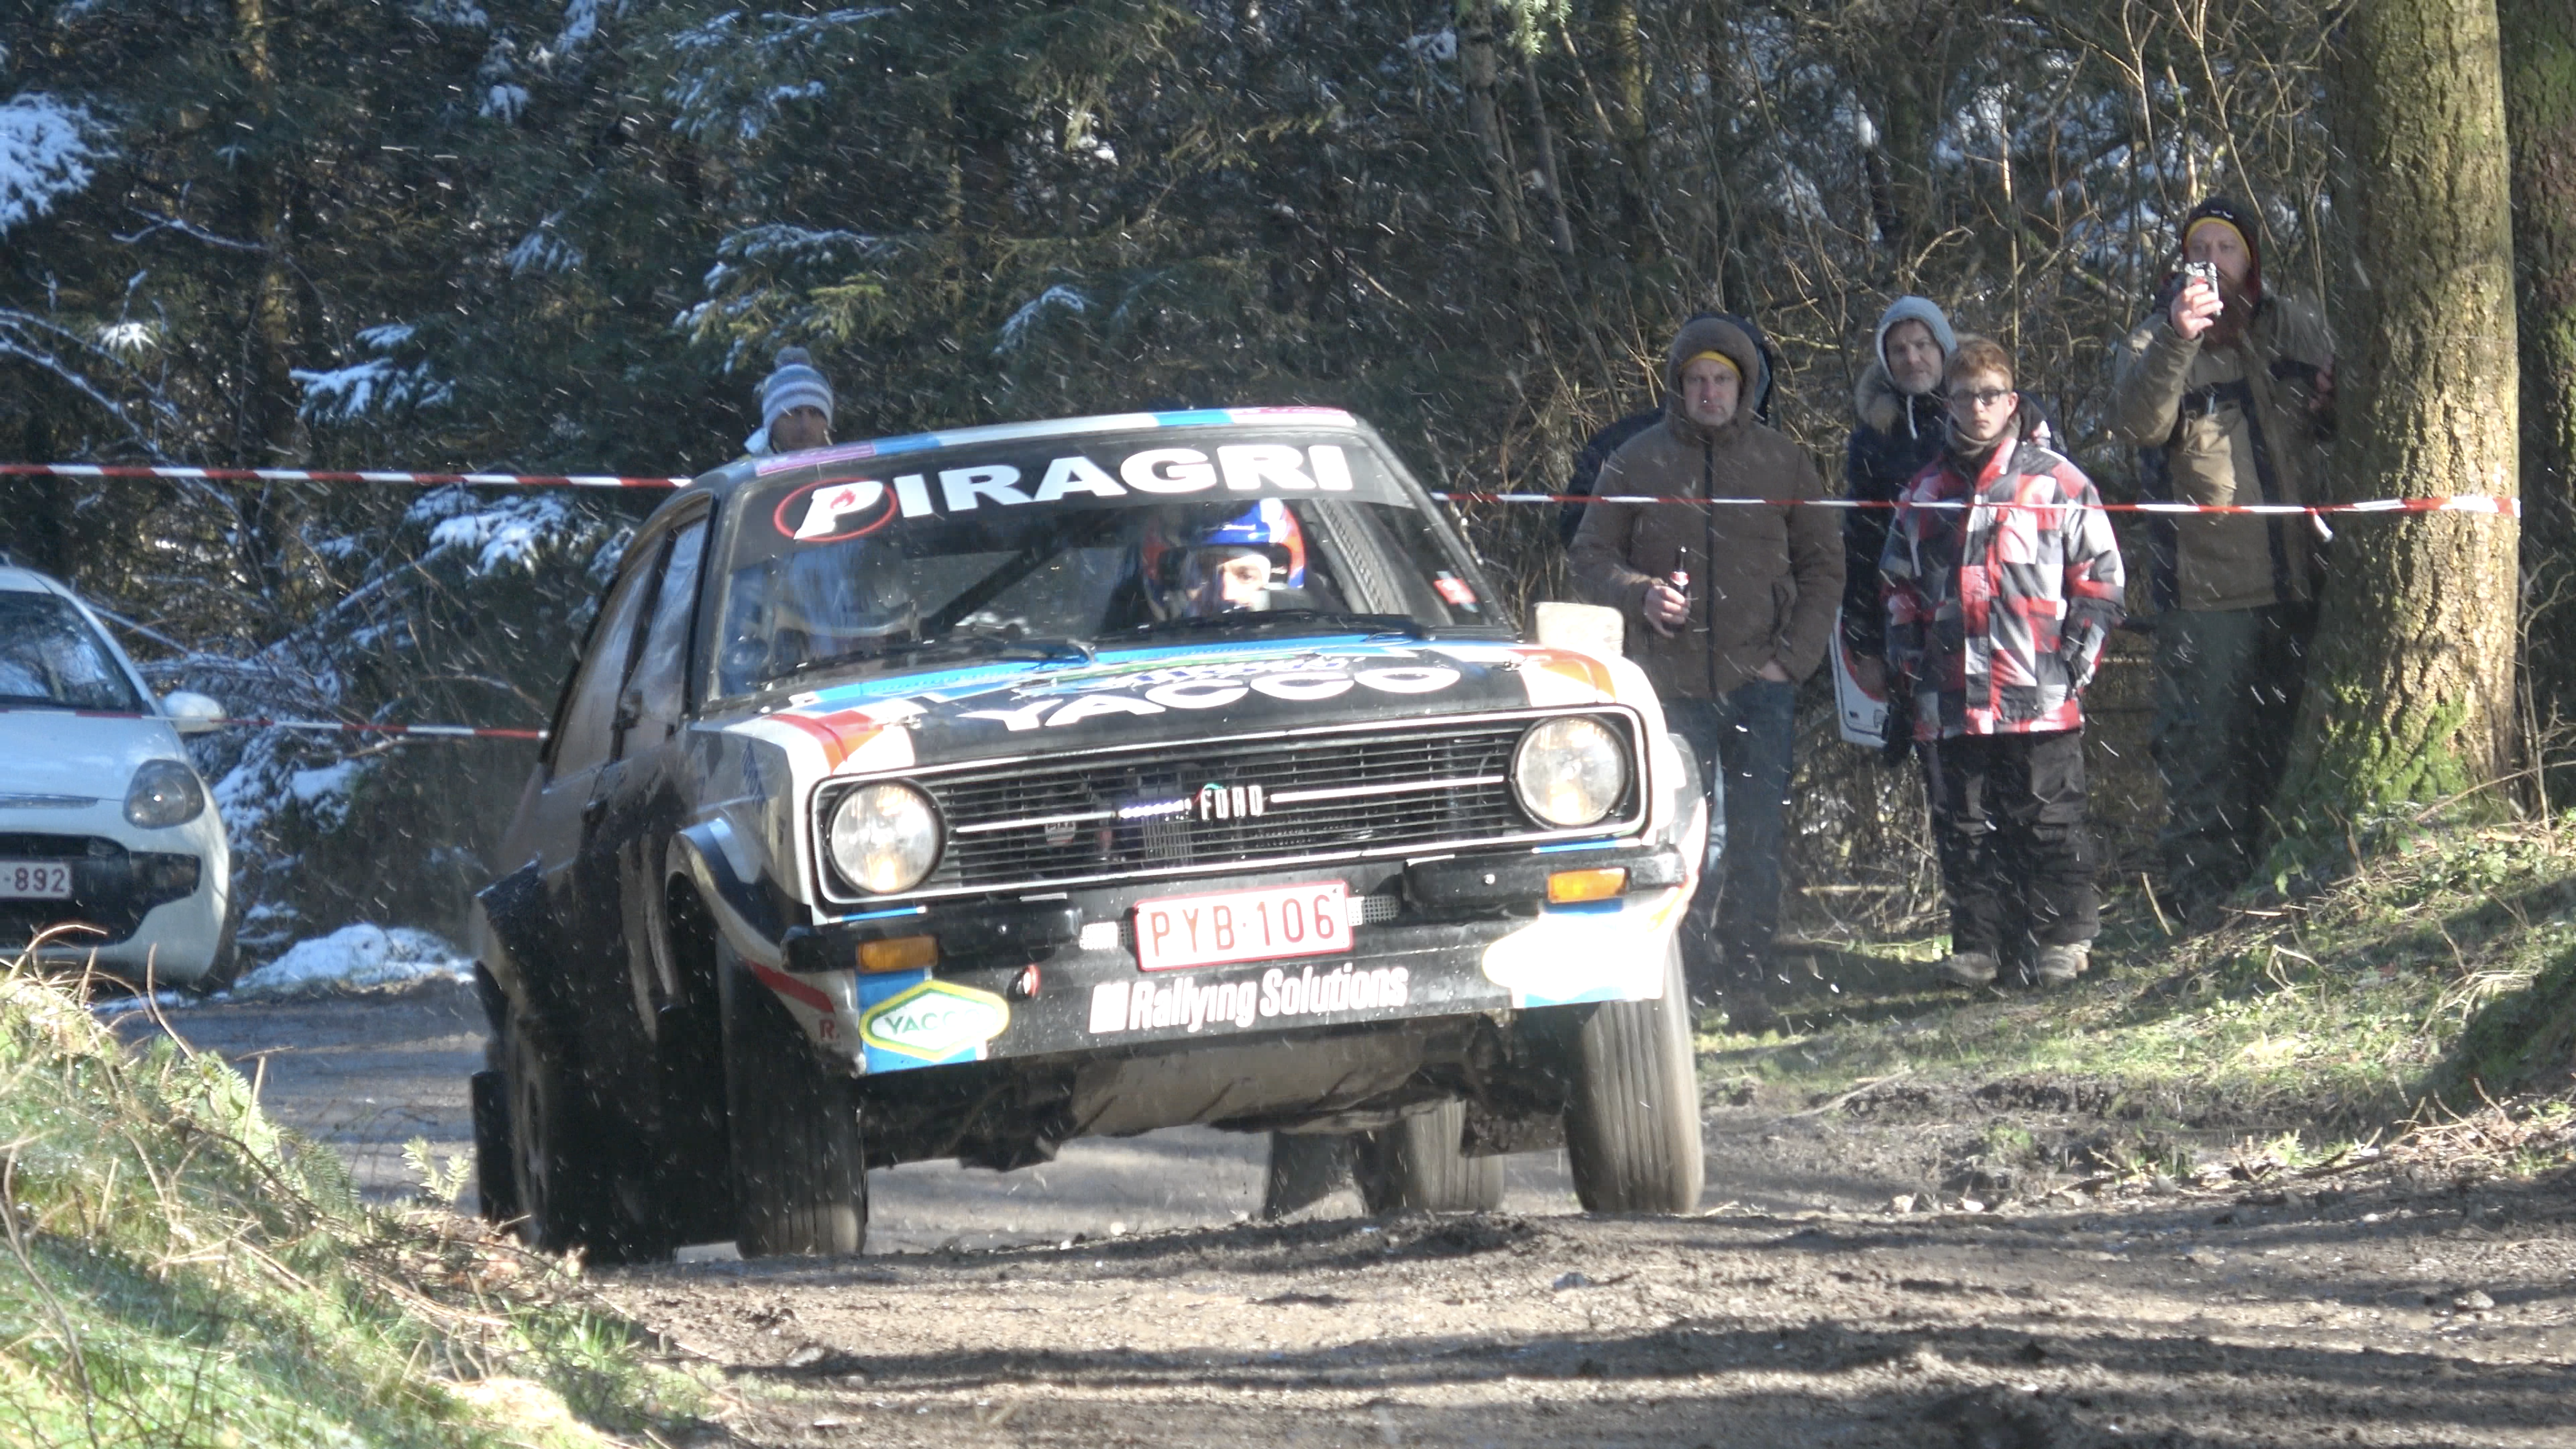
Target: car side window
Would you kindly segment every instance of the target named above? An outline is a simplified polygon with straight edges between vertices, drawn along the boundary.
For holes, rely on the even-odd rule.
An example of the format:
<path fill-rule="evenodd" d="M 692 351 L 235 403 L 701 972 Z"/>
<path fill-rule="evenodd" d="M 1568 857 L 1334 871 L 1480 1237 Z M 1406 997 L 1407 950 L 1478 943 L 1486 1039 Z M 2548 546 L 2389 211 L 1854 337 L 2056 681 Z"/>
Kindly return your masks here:
<path fill-rule="evenodd" d="M 579 670 L 563 718 L 560 737 L 555 741 L 549 778 L 562 779 L 595 769 L 608 758 L 617 701 L 634 655 L 638 622 L 652 594 L 651 585 L 659 571 L 658 557 L 629 570 L 615 585 Z"/>
<path fill-rule="evenodd" d="M 622 757 L 628 750 L 650 748 L 671 737 L 685 709 L 689 658 L 701 563 L 709 528 L 709 521 L 703 518 L 679 528 L 667 549 L 649 622 L 617 714 L 626 724 L 612 747 L 612 755 Z"/>

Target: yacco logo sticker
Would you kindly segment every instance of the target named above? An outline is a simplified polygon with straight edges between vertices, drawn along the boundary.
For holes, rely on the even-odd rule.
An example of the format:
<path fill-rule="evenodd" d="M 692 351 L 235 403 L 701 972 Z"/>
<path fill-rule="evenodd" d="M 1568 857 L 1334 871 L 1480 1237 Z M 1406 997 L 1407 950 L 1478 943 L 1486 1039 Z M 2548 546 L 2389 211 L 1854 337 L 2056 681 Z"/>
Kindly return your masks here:
<path fill-rule="evenodd" d="M 1115 474 L 1081 453 L 1055 458 L 1034 479 L 1012 464 L 986 464 L 897 475 L 889 479 L 843 479 L 792 490 L 780 501 L 773 518 L 779 533 L 800 542 L 830 542 L 870 533 L 892 519 L 964 513 L 988 506 L 1005 508 L 1059 503 L 1077 495 L 1089 499 L 1127 498 L 1134 494 L 1176 496 L 1212 491 L 1273 496 L 1357 492 L 1347 455 L 1341 445 L 1236 444 L 1207 450 L 1183 447 L 1152 448 L 1131 453 L 1118 462 Z"/>
<path fill-rule="evenodd" d="M 927 1060 L 942 1060 L 967 1047 L 989 1042 L 1009 1026 L 1009 1005 L 998 995 L 933 979 L 880 1003 L 862 1018 L 862 1039 L 870 1046 Z"/>
<path fill-rule="evenodd" d="M 1204 710 L 1231 705 L 1254 693 L 1293 703 L 1308 703 L 1334 698 L 1358 687 L 1382 693 L 1419 694 L 1445 690 L 1462 678 L 1460 671 L 1443 665 L 1384 667 L 1350 671 L 1335 667 L 1305 668 L 1241 680 L 1204 680 L 1163 683 L 1135 692 L 1082 691 L 1071 696 L 1044 697 L 1006 709 L 964 711 L 958 718 L 997 721 L 1013 734 L 1042 727 L 1061 728 L 1106 715 L 1155 715 L 1171 710 Z"/>

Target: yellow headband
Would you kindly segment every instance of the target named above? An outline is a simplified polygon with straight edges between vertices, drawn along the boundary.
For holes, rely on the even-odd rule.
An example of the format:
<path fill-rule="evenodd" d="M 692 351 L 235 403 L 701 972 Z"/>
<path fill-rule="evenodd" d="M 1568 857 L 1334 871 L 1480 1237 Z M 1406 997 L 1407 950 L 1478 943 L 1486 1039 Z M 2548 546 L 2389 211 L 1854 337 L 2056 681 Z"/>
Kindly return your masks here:
<path fill-rule="evenodd" d="M 2251 256 L 2253 249 L 2241 230 L 2236 224 L 2226 218 L 2212 215 L 2203 217 L 2192 225 L 2186 233 L 2183 244 L 2187 248 L 2193 235 L 2206 226 L 2223 226 L 2235 236 L 2239 244 Z"/>
<path fill-rule="evenodd" d="M 1720 362 L 1734 375 L 1740 384 L 1742 380 L 1742 370 L 1735 360 L 1722 352 L 1709 350 L 1699 352 L 1684 360 L 1679 371 L 1684 372 L 1700 360 L 1715 360 Z"/>

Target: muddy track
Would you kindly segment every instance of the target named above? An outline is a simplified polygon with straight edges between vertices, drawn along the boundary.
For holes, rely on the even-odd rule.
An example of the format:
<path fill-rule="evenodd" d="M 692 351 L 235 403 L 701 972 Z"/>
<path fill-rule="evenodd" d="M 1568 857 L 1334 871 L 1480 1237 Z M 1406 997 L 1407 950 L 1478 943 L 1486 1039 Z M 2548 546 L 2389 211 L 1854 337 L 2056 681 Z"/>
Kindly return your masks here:
<path fill-rule="evenodd" d="M 598 1286 L 664 1353 L 725 1385 L 712 1441 L 764 1445 L 1980 1445 L 2574 1445 L 2576 1428 L 2576 1189 L 2565 1183 L 2474 1188 L 2361 1174 L 2292 1191 L 2154 1192 L 1983 1212 L 1891 1212 L 1892 1197 L 1955 1205 L 1961 1192 L 2035 1197 L 2047 1167 L 1987 1171 L 1978 1152 L 2003 1127 L 2041 1145 L 2122 1138 L 2082 1085 L 1988 1093 L 1890 1094 L 1889 1112 L 1794 1114 L 1753 1104 L 1712 1110 L 1710 1199 L 1692 1219 L 1590 1219 L 1575 1213 L 1558 1163 L 1516 1159 L 1505 1214 L 1368 1221 L 1346 1192 L 1287 1225 L 1244 1222 L 1260 1191 L 1257 1145 L 1208 1131 L 1074 1145 L 1055 1165 L 1006 1177 L 925 1164 L 877 1174 L 871 1254 L 854 1260 L 743 1262 L 704 1248 L 677 1265 L 599 1271 Z M 262 1098 L 275 1115 L 347 1151 L 373 1193 L 408 1191 L 398 1149 L 412 1135 L 465 1150 L 464 1076 L 481 1057 L 480 1020 L 458 992 L 392 998 L 185 1008 L 171 1020 L 193 1043 L 240 1058 L 267 1051 Z"/>

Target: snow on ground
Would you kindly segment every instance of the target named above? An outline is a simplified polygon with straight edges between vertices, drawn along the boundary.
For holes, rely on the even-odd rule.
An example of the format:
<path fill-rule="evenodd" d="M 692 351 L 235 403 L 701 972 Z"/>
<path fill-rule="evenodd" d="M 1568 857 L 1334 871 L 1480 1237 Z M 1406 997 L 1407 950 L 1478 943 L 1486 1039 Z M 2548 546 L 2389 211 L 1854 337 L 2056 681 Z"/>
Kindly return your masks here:
<path fill-rule="evenodd" d="M 230 991 L 233 997 L 283 997 L 339 990 L 383 988 L 435 977 L 469 979 L 473 962 L 445 939 L 424 930 L 361 923 L 344 927 L 326 936 L 300 941 L 269 965 L 243 975 Z"/>

